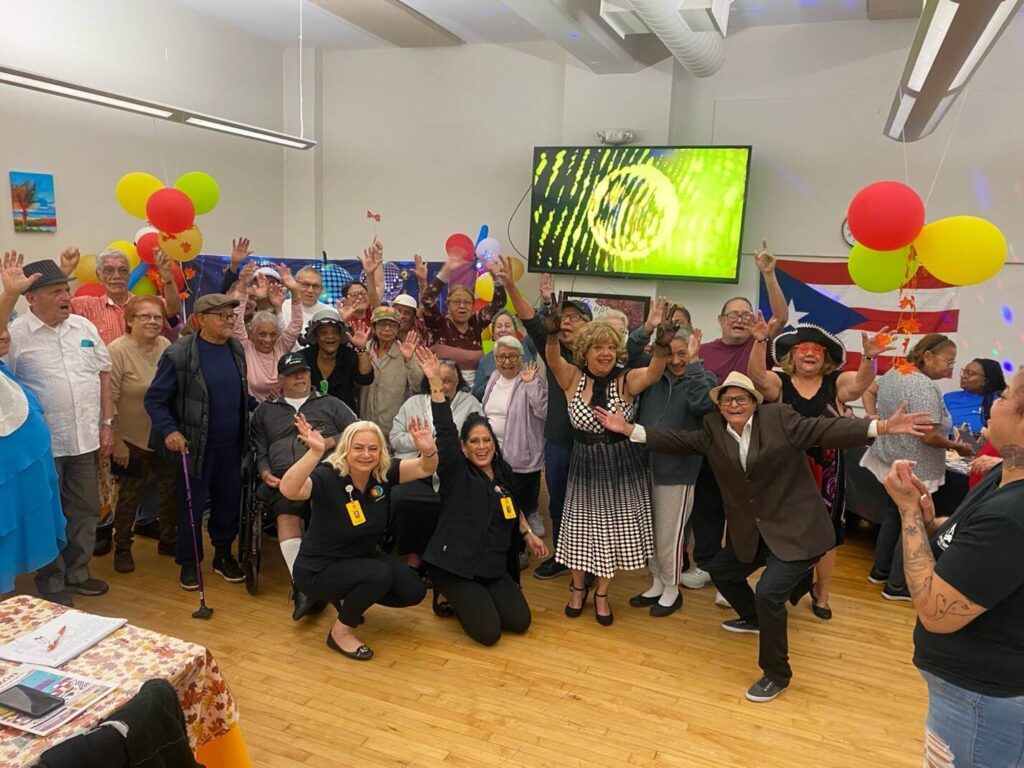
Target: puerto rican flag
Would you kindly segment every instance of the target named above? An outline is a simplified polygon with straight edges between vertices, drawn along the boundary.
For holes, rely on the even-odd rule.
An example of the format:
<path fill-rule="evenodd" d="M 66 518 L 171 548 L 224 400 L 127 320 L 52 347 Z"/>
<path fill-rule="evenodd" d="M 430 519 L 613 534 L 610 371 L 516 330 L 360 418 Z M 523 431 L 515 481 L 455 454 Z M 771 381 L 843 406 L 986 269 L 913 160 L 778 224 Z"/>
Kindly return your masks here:
<path fill-rule="evenodd" d="M 897 328 L 901 320 L 906 324 L 911 320 L 910 309 L 900 309 L 900 299 L 911 294 L 908 290 L 885 293 L 868 292 L 853 283 L 844 260 L 778 259 L 776 267 L 776 274 L 788 304 L 790 328 L 799 324 L 815 324 L 838 336 L 847 348 L 847 365 L 844 370 L 856 370 L 861 360 L 861 331 L 872 335 L 887 326 L 894 335 L 895 351 L 879 359 L 879 374 L 891 367 L 893 356 L 903 356 L 903 340 L 909 336 L 908 352 L 925 333 L 941 333 L 955 337 L 959 322 L 958 289 L 939 280 L 922 268 L 917 272 L 916 289 L 913 293 L 916 311 L 906 333 L 900 334 Z M 772 314 L 763 277 L 759 287 L 759 306 L 767 318 Z"/>

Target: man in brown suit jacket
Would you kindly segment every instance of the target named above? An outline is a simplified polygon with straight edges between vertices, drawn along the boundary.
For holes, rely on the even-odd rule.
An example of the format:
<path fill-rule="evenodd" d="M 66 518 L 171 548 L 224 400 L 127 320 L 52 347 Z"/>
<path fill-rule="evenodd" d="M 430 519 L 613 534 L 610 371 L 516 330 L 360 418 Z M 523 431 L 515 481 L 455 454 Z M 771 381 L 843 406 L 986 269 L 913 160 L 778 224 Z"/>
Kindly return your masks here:
<path fill-rule="evenodd" d="M 701 431 L 670 430 L 627 424 L 618 413 L 597 412 L 607 429 L 629 435 L 634 442 L 645 442 L 652 452 L 704 454 L 722 491 L 728 527 L 725 546 L 711 561 L 708 568 L 715 585 L 740 617 L 723 623 L 724 630 L 760 635 L 759 665 L 764 675 L 745 694 L 750 701 L 770 701 L 788 687 L 792 674 L 788 659 L 786 598 L 795 603 L 810 589 L 813 563 L 834 545 L 834 530 L 804 452 L 812 446 L 846 448 L 865 444 L 878 435 L 899 433 L 923 435 L 931 428 L 928 414 L 904 414 L 902 408 L 888 420 L 801 417 L 789 405 L 778 403 L 762 405 L 763 398 L 747 376 L 734 371 L 709 394 L 720 412 L 706 415 Z M 766 565 L 755 592 L 749 587 L 747 576 Z"/>

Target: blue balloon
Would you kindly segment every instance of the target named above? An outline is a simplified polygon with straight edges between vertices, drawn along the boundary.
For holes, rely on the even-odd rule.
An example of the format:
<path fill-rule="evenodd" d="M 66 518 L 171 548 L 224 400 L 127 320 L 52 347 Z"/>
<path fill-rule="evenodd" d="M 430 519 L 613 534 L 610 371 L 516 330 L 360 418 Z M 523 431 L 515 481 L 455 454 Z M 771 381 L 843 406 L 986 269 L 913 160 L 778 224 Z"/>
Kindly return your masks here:
<path fill-rule="evenodd" d="M 475 245 L 479 244 L 483 240 L 488 237 L 489 231 L 488 225 L 481 225 L 478 236 L 474 244 Z"/>
<path fill-rule="evenodd" d="M 150 267 L 150 265 L 144 262 L 142 262 L 134 268 L 129 277 L 127 287 L 130 292 L 133 289 L 140 279 L 144 278 Z"/>

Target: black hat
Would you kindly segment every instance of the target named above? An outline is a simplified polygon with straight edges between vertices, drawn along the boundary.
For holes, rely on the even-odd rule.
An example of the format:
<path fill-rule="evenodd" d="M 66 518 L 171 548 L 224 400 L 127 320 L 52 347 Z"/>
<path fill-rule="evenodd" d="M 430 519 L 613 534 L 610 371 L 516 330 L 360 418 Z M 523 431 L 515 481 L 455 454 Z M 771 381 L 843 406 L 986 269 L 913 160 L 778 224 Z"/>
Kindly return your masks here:
<path fill-rule="evenodd" d="M 589 321 L 593 320 L 593 314 L 591 308 L 584 302 L 582 300 L 576 299 L 563 298 L 561 305 L 563 310 L 567 307 L 571 307 L 576 309 Z"/>
<path fill-rule="evenodd" d="M 61 270 L 57 263 L 52 260 L 46 259 L 27 264 L 24 268 L 24 273 L 26 277 L 36 274 L 41 276 L 24 293 L 49 285 L 58 284 L 67 284 L 71 281 Z"/>
<path fill-rule="evenodd" d="M 846 362 L 846 351 L 844 345 L 837 337 L 818 326 L 811 324 L 803 324 L 798 326 L 793 330 L 781 334 L 773 340 L 773 356 L 776 361 L 780 361 L 795 345 L 804 342 L 813 342 L 823 346 L 837 368 L 842 368 Z"/>
<path fill-rule="evenodd" d="M 277 368 L 279 375 L 287 375 L 302 370 L 308 371 L 312 369 L 304 356 L 298 353 L 289 353 L 282 356 L 279 360 Z"/>

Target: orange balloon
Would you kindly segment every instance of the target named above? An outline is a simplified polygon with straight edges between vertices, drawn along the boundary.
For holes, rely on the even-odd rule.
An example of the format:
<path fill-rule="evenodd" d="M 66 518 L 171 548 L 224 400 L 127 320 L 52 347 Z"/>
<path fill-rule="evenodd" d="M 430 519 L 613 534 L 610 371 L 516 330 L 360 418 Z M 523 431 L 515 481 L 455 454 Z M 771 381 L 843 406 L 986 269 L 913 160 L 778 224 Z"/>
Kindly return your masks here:
<path fill-rule="evenodd" d="M 160 232 L 159 237 L 160 248 L 172 259 L 179 262 L 185 262 L 193 260 L 200 254 L 203 243 L 202 233 L 194 223 L 190 228 L 180 233 L 172 234 Z"/>

